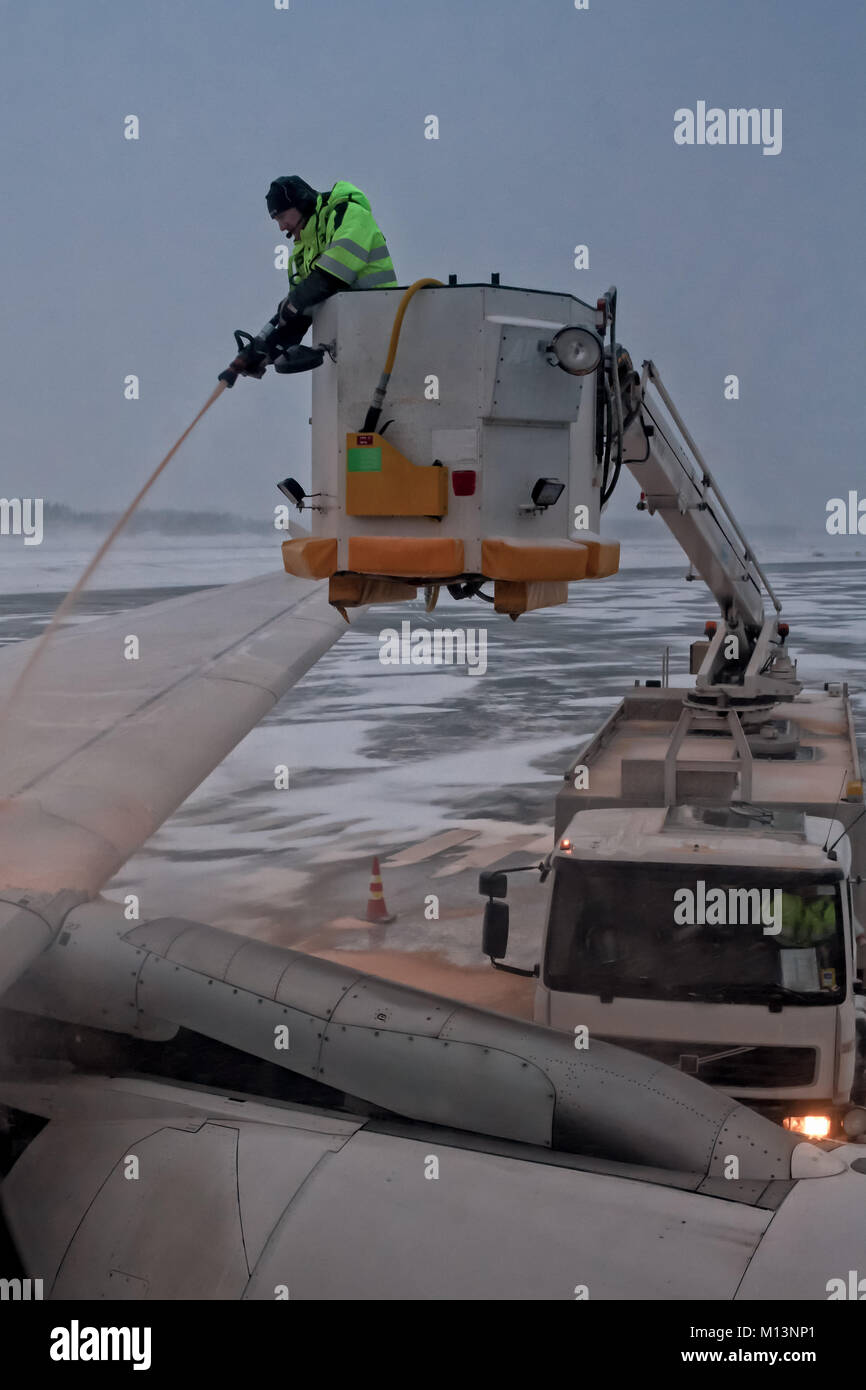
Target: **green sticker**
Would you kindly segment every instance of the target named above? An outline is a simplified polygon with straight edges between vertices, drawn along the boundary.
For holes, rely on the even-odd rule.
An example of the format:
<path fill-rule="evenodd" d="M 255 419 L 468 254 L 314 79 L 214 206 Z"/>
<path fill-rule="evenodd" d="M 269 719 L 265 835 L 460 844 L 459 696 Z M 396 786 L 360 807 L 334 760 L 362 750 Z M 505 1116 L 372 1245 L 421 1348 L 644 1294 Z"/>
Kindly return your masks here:
<path fill-rule="evenodd" d="M 369 472 L 382 470 L 382 453 L 381 446 L 373 447 L 353 447 L 348 449 L 347 456 L 347 472 Z"/>

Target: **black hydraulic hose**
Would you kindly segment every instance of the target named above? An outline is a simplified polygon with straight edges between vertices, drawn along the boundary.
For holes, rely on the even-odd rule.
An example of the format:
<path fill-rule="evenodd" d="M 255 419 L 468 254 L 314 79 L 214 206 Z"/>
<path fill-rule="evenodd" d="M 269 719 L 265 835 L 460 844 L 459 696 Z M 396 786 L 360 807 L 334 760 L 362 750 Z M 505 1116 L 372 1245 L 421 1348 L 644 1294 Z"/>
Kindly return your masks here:
<path fill-rule="evenodd" d="M 600 510 L 605 507 L 613 494 L 619 480 L 623 459 L 622 428 L 619 432 L 617 456 L 612 479 L 608 482 L 611 448 L 614 424 L 613 419 L 615 398 L 605 382 L 607 410 L 607 427 L 605 457 L 600 500 Z"/>
<path fill-rule="evenodd" d="M 610 366 L 612 378 L 615 425 L 617 436 L 617 452 L 613 477 L 608 487 L 603 491 L 600 502 L 601 507 L 604 507 L 612 495 L 617 485 L 622 467 L 624 450 L 623 437 L 624 432 L 622 402 L 620 389 L 616 342 L 616 303 L 617 297 L 615 287 L 609 295 L 610 313 Z"/>
<path fill-rule="evenodd" d="M 599 506 L 603 509 L 607 504 L 613 494 L 619 480 L 622 464 L 621 452 L 614 466 L 613 478 L 608 489 L 602 493 Z"/>
<path fill-rule="evenodd" d="M 459 600 L 474 597 L 478 597 L 491 604 L 495 599 L 482 591 L 482 586 L 487 580 L 483 577 L 465 582 L 458 582 L 447 585 L 448 592 L 452 598 Z"/>
<path fill-rule="evenodd" d="M 600 493 L 602 507 L 608 495 L 608 486 L 612 436 L 611 431 L 612 403 L 610 389 L 606 378 L 602 372 L 602 380 L 604 395 L 604 448 L 602 466 L 601 492 Z"/>

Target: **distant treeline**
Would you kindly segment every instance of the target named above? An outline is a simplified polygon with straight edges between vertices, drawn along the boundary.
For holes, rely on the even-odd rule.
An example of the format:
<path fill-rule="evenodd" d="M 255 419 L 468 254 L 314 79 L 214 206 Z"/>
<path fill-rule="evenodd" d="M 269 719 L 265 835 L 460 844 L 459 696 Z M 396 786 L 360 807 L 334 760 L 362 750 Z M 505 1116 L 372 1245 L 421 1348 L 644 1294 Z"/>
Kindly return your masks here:
<path fill-rule="evenodd" d="M 153 509 L 141 508 L 132 515 L 126 529 L 129 534 L 156 532 L 169 535 L 210 534 L 236 534 L 240 532 L 255 532 L 270 536 L 273 528 L 272 519 L 254 520 L 225 512 L 172 509 Z M 52 524 L 67 526 L 88 527 L 107 530 L 121 513 L 117 511 L 86 511 L 74 509 L 64 504 L 46 502 L 44 506 L 43 524 L 47 527 Z"/>

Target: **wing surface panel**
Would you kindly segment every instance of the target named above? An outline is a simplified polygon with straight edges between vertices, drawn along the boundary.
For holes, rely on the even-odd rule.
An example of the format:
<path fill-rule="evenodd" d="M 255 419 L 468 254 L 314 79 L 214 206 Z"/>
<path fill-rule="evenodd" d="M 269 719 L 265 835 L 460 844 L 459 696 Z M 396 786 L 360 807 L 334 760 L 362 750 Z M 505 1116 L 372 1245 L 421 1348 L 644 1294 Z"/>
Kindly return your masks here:
<path fill-rule="evenodd" d="M 0 725 L 0 896 L 15 904 L 33 895 L 75 894 L 92 897 L 141 845 L 346 630 L 345 620 L 328 605 L 326 584 L 292 578 L 282 572 L 177 598 L 129 612 L 67 627 L 56 634 Z M 26 641 L 0 652 L 0 706 L 11 689 L 34 644 Z M 129 636 L 138 638 L 138 659 L 125 657 Z M 3 980 L 3 925 L 0 921 L 0 976 Z M 34 955 L 45 945 L 41 933 L 34 933 Z M 21 970 L 20 953 L 16 948 L 15 975 Z"/>

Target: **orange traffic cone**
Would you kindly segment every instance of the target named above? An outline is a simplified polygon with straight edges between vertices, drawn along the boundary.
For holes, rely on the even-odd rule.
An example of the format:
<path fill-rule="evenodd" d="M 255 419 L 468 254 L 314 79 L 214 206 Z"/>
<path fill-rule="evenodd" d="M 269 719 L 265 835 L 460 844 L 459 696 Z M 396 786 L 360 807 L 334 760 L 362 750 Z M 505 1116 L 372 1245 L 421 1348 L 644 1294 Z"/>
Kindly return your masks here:
<path fill-rule="evenodd" d="M 395 915 L 389 914 L 386 906 L 378 856 L 373 859 L 368 903 L 366 914 L 366 920 L 371 923 L 381 924 L 395 921 Z"/>

